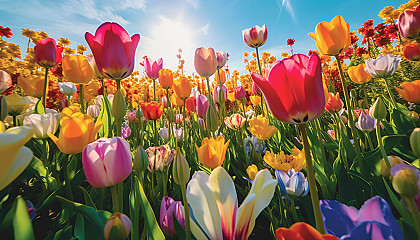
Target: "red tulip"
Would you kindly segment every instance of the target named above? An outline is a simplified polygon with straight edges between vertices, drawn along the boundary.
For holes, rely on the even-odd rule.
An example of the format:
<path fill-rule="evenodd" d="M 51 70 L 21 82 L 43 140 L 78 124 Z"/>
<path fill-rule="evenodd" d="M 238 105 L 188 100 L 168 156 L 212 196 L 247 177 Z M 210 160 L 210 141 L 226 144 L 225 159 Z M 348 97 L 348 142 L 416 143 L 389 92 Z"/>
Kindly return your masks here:
<path fill-rule="evenodd" d="M 412 61 L 416 61 L 420 60 L 420 49 L 417 43 L 415 41 L 410 43 L 409 43 L 404 46 L 403 50 L 403 54 L 407 59 Z"/>
<path fill-rule="evenodd" d="M 140 38 L 140 34 L 135 34 L 131 37 L 123 27 L 116 23 L 106 22 L 101 25 L 96 31 L 94 36 L 88 32 L 85 34 L 85 38 L 90 47 L 96 62 L 99 71 L 104 77 L 114 79 L 123 79 L 131 75 L 134 68 L 135 52 Z"/>
<path fill-rule="evenodd" d="M 235 98 L 238 100 L 244 100 L 242 99 L 246 98 L 246 93 L 245 89 L 241 86 L 238 86 L 235 90 Z"/>
<path fill-rule="evenodd" d="M 321 61 L 317 54 L 313 53 L 309 56 L 301 54 L 296 54 L 291 57 L 276 62 L 271 69 L 268 75 L 268 80 L 256 73 L 252 73 L 251 76 L 263 93 L 266 101 L 271 112 L 278 120 L 293 124 L 297 124 L 307 122 L 319 116 L 324 111 L 325 103 L 325 98 L 322 80 L 321 65 Z"/>
<path fill-rule="evenodd" d="M 57 47 L 55 40 L 51 38 L 44 38 L 38 42 L 34 48 L 34 54 L 35 62 L 42 66 L 43 67 L 47 68 L 51 68 L 57 65 L 62 59 L 62 54 L 63 48 L 61 47 Z"/>
<path fill-rule="evenodd" d="M 343 108 L 344 104 L 340 98 L 339 93 L 337 93 L 334 95 L 333 93 L 329 93 L 329 97 L 327 102 L 325 106 L 325 108 L 328 112 L 332 114 L 337 111 L 339 111 Z"/>
<path fill-rule="evenodd" d="M 189 112 L 194 111 L 195 111 L 196 107 L 196 98 L 194 97 L 189 97 L 191 98 L 187 99 L 185 103 L 186 107 L 186 108 Z"/>
<path fill-rule="evenodd" d="M 160 118 L 163 113 L 163 108 L 164 106 L 162 102 L 159 103 L 155 102 L 142 102 L 144 103 L 140 103 L 140 106 L 145 118 L 148 120 L 155 120 Z"/>
<path fill-rule="evenodd" d="M 263 25 L 263 27 L 260 27 L 256 25 L 256 26 L 250 29 L 246 29 L 242 31 L 244 40 L 246 44 L 250 47 L 255 48 L 262 46 L 266 42 L 267 38 L 267 34 L 268 34 L 266 25 Z"/>
<path fill-rule="evenodd" d="M 407 9 L 402 13 L 400 15 L 398 19 L 398 28 L 400 33 L 404 38 L 409 39 L 417 39 L 420 35 L 420 5 L 413 9 Z"/>

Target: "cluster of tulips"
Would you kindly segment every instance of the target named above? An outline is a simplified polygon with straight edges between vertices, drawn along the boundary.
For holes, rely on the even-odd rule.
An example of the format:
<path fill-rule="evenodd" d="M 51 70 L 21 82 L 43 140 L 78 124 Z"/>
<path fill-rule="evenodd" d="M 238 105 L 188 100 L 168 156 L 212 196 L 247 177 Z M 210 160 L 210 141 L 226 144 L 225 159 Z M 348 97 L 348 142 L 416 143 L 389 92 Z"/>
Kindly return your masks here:
<path fill-rule="evenodd" d="M 146 57 L 143 63 L 145 75 L 151 80 L 151 101 L 138 102 L 138 110 L 128 103 L 122 82 L 132 74 L 135 66 L 135 52 L 140 40 L 140 34 L 131 35 L 117 23 L 105 22 L 93 34 L 86 33 L 85 38 L 93 55 L 89 58 L 80 54 L 63 56 L 63 49 L 51 38 L 41 39 L 34 48 L 34 60 L 46 75 L 35 88 L 26 79 L 21 83 L 24 94 L 36 92 L 36 99 L 7 91 L 15 83 L 7 71 L 0 71 L 0 93 L 0 97 L 0 234 L 8 239 L 62 238 L 67 239 L 246 239 L 250 238 L 305 239 L 420 239 L 420 120 L 420 80 L 408 81 L 400 79 L 401 86 L 393 89 L 390 83 L 404 68 L 403 63 L 420 60 L 420 6 L 401 12 L 397 24 L 401 44 L 403 38 L 411 41 L 400 52 L 405 58 L 391 54 L 385 54 L 348 67 L 339 57 L 353 44 L 349 24 L 339 15 L 330 22 L 320 22 L 309 36 L 314 39 L 319 52 L 312 51 L 307 55 L 298 53 L 278 61 L 269 67 L 261 66 L 258 52 L 269 36 L 266 25 L 243 30 L 243 41 L 255 51 L 259 71 L 250 73 L 253 85 L 251 94 L 239 85 L 229 96 L 224 69 L 229 54 L 209 48 L 197 48 L 194 57 L 194 66 L 197 73 L 207 84 L 201 88 L 192 87 L 191 78 L 164 68 L 162 59 L 154 61 Z M 63 77 L 56 85 L 66 97 L 67 105 L 60 111 L 47 108 L 48 78 L 59 65 Z M 323 68 L 325 57 L 335 57 L 342 91 L 336 93 Z M 358 94 L 349 87 L 350 80 L 364 89 L 367 82 L 385 86 L 386 92 L 377 92 L 375 98 Z M 85 102 L 84 87 L 93 79 L 100 79 L 102 94 L 91 101 Z M 106 81 L 112 81 L 116 87 L 114 94 L 108 96 Z M 164 91 L 164 96 L 158 96 L 156 90 L 159 85 Z M 10 114 L 12 121 L 5 120 Z"/>

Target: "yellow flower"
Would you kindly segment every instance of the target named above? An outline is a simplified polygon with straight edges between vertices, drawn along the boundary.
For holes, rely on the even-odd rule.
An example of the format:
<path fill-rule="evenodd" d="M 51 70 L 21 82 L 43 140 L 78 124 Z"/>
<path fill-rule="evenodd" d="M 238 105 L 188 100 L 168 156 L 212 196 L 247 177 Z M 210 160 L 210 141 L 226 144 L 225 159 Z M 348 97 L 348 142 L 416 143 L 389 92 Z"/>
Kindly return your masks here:
<path fill-rule="evenodd" d="M 350 78 L 354 83 L 361 84 L 365 83 L 371 80 L 372 76 L 363 69 L 367 66 L 363 63 L 361 64 L 356 66 L 352 66 L 348 68 L 348 74 Z"/>
<path fill-rule="evenodd" d="M 218 167 L 222 165 L 224 161 L 227 148 L 230 141 L 229 139 L 225 145 L 225 140 L 223 136 L 220 136 L 216 139 L 210 138 L 204 138 L 202 141 L 201 147 L 196 146 L 198 157 L 200 161 L 205 167 L 213 169 Z"/>
<path fill-rule="evenodd" d="M 261 97 L 257 95 L 252 95 L 251 97 L 250 95 L 250 99 L 251 103 L 255 106 L 258 106 L 259 105 L 261 101 Z"/>
<path fill-rule="evenodd" d="M 305 168 L 306 164 L 306 163 L 303 151 L 301 151 L 295 147 L 292 150 L 292 155 L 287 155 L 282 151 L 278 154 L 274 154 L 268 151 L 266 153 L 264 157 L 264 161 L 270 166 L 274 169 L 278 169 L 284 172 L 286 172 L 290 169 L 292 168 L 297 172 L 301 171 L 304 166 Z"/>
<path fill-rule="evenodd" d="M 28 97 L 23 97 L 15 93 L 14 93 L 5 97 L 6 103 L 7 101 L 7 106 L 9 115 L 16 116 L 23 113 L 32 103 Z"/>
<path fill-rule="evenodd" d="M 76 84 L 83 84 L 87 83 L 92 80 L 93 76 L 93 70 L 86 57 L 85 57 L 81 55 L 74 55 L 70 56 L 66 55 L 63 58 L 62 62 L 63 74 L 66 79 Z"/>
<path fill-rule="evenodd" d="M 318 48 L 322 54 L 331 56 L 335 56 L 346 50 L 350 46 L 351 42 L 350 31 L 350 25 L 344 21 L 343 17 L 337 16 L 333 18 L 331 22 L 322 22 L 317 25 L 314 33 L 309 33 L 309 36 L 314 39 Z"/>
<path fill-rule="evenodd" d="M 172 94 L 171 97 L 171 102 L 174 106 L 179 107 L 183 106 L 183 102 L 184 103 L 182 99 L 179 98 L 176 94 Z"/>
<path fill-rule="evenodd" d="M 162 88 L 167 89 L 171 87 L 173 83 L 174 75 L 173 77 L 173 72 L 169 69 L 163 69 L 159 70 L 159 82 L 162 87 Z"/>
<path fill-rule="evenodd" d="M 62 110 L 60 114 L 61 118 L 63 118 L 67 116 L 68 117 L 72 116 L 73 114 L 77 112 L 81 112 L 80 108 L 74 105 L 69 106 L 71 107 L 67 107 Z"/>
<path fill-rule="evenodd" d="M 22 88 L 26 95 L 34 97 L 42 97 L 43 95 L 43 87 L 45 79 L 44 76 L 35 76 L 29 75 L 27 76 L 19 76 L 18 79 L 18 83 Z M 47 92 L 48 90 L 48 83 L 47 85 Z"/>
<path fill-rule="evenodd" d="M 273 126 L 269 126 L 269 120 L 266 118 L 262 116 L 258 116 L 249 120 L 249 125 L 251 126 L 247 129 L 256 137 L 260 140 L 263 141 L 268 139 L 272 137 L 273 134 L 277 132 L 277 128 Z"/>
<path fill-rule="evenodd" d="M 253 181 L 254 180 L 257 173 L 258 173 L 258 169 L 256 165 L 253 164 L 249 166 L 248 167 L 246 170 L 246 171 L 248 175 L 249 179 Z"/>
<path fill-rule="evenodd" d="M 184 100 L 186 99 L 190 96 L 192 88 L 190 84 L 190 83 L 189 79 L 183 76 L 179 76 L 177 80 L 174 81 L 172 86 L 175 93 L 179 98 Z"/>

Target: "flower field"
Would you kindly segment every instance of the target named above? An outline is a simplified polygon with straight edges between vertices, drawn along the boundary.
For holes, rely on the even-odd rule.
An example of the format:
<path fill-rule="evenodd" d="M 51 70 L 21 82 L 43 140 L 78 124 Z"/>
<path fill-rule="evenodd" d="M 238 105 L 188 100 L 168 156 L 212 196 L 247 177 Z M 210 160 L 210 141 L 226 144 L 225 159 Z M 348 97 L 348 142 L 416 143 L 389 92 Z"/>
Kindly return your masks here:
<path fill-rule="evenodd" d="M 290 239 L 303 240 L 420 239 L 420 4 L 411 0 L 398 7 L 386 6 L 377 15 L 384 21 L 377 24 L 369 19 L 353 31 L 341 15 L 317 24 L 309 34 L 317 48 L 304 53 L 294 52 L 295 38 L 286 40 L 290 50 L 278 56 L 263 51 L 270 31 L 265 24 L 242 30 L 243 41 L 250 49 L 243 54 L 244 75 L 228 66 L 229 53 L 199 46 L 193 56 L 186 56 L 179 48 L 176 69 L 165 68 L 164 59 L 142 58 L 141 62 L 134 61 L 140 43 L 141 34 L 129 32 L 118 23 L 105 21 L 93 32 L 85 32 L 85 45 L 78 44 L 75 50 L 67 38 L 52 39 L 46 32 L 21 28 L 28 42 L 27 51 L 22 55 L 20 46 L 8 40 L 17 32 L 7 26 L 0 27 L 0 239 L 34 239 L 198 239 Z M 184 57 L 193 63 L 195 72 L 187 75 Z"/>

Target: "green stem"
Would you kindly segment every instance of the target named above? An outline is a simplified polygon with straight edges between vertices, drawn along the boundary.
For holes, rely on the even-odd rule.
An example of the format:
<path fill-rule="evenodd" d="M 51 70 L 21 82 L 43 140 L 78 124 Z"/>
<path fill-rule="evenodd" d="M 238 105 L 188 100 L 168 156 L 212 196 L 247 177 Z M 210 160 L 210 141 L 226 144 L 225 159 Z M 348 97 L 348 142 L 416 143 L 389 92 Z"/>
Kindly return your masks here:
<path fill-rule="evenodd" d="M 68 106 L 71 106 L 71 97 L 69 94 L 67 97 L 68 102 Z"/>
<path fill-rule="evenodd" d="M 113 185 L 111 186 L 110 187 L 110 188 L 112 196 L 113 208 L 113 212 L 115 213 L 119 212 L 119 203 L 118 192 L 117 185 Z"/>
<path fill-rule="evenodd" d="M 15 115 L 12 116 L 13 120 L 13 126 L 16 127 L 17 125 L 17 116 Z"/>
<path fill-rule="evenodd" d="M 46 113 L 46 100 L 47 94 L 48 78 L 48 72 L 49 68 L 45 68 L 45 76 L 44 80 L 43 93 L 43 101 L 44 113 Z"/>
<path fill-rule="evenodd" d="M 167 169 L 163 171 L 162 176 L 162 183 L 163 191 L 163 195 L 162 197 L 168 196 L 167 191 L 167 172 L 168 170 Z"/>
<path fill-rule="evenodd" d="M 225 100 L 224 91 L 223 91 L 221 79 L 219 70 L 221 70 L 218 67 L 217 71 L 219 78 L 219 103 L 219 109 L 221 121 L 223 124 L 224 116 L 225 104 Z"/>
<path fill-rule="evenodd" d="M 189 207 L 186 195 L 186 186 L 184 185 L 180 185 L 183 202 L 184 207 L 184 211 L 185 227 L 186 239 L 189 240 L 191 239 L 190 220 L 189 211 Z"/>
<path fill-rule="evenodd" d="M 157 120 L 153 120 L 154 134 L 154 140 L 155 146 L 158 146 L 158 135 L 157 124 Z"/>
<path fill-rule="evenodd" d="M 260 63 L 259 56 L 258 47 L 254 48 L 256 49 L 256 54 L 257 62 L 259 70 L 260 75 L 263 76 L 262 71 L 261 64 Z"/>
<path fill-rule="evenodd" d="M 295 204 L 295 200 L 294 196 L 289 196 L 291 200 L 291 207 L 292 215 L 295 221 L 295 222 L 299 222 L 298 216 L 297 216 Z"/>
<path fill-rule="evenodd" d="M 415 202 L 414 199 L 414 198 L 403 197 L 404 202 L 405 202 L 410 210 L 411 213 L 413 218 L 414 228 L 416 229 L 418 237 L 419 240 L 420 238 L 420 215 Z"/>
<path fill-rule="evenodd" d="M 124 202 L 123 196 L 124 198 L 123 189 L 123 183 L 125 182 L 121 182 L 117 184 L 118 195 L 118 199 L 119 209 L 122 213 L 124 210 L 123 204 Z"/>
<path fill-rule="evenodd" d="M 390 97 L 392 104 L 395 109 L 397 108 L 397 104 L 395 100 L 393 95 L 389 86 L 389 84 L 386 78 L 382 79 L 384 80 L 386 88 Z"/>
<path fill-rule="evenodd" d="M 383 143 L 380 130 L 380 121 L 381 120 L 377 119 L 376 128 L 376 132 L 378 144 L 378 148 L 379 147 L 383 158 L 389 170 L 390 168 L 391 170 L 391 165 L 387 157 L 387 155 L 385 149 L 383 145 Z"/>
<path fill-rule="evenodd" d="M 85 111 L 85 107 L 83 90 L 83 84 L 79 84 L 80 94 L 80 98 L 81 110 L 83 114 L 87 113 Z"/>
<path fill-rule="evenodd" d="M 153 89 L 154 97 L 154 101 L 156 101 L 156 82 L 154 78 L 153 81 Z"/>
<path fill-rule="evenodd" d="M 316 184 L 313 166 L 308 139 L 306 131 L 306 123 L 303 123 L 298 125 L 301 134 L 303 145 L 303 149 L 305 153 L 308 183 L 309 183 L 310 192 L 313 208 L 316 224 L 316 228 L 321 234 L 325 234 L 325 229 L 320 209 L 318 193 L 317 189 Z"/>
<path fill-rule="evenodd" d="M 47 147 L 48 149 L 47 143 L 48 145 L 47 140 L 48 139 L 42 139 L 43 143 L 42 152 L 42 159 L 44 163 L 44 164 L 48 164 L 49 166 L 49 163 L 47 163 L 48 156 Z"/>
<path fill-rule="evenodd" d="M 207 77 L 206 76 L 206 80 L 208 92 L 208 97 L 209 105 L 212 104 L 213 100 L 212 101 L 210 86 L 209 82 L 209 78 Z"/>
<path fill-rule="evenodd" d="M 372 150 L 374 149 L 372 141 L 370 137 L 369 133 L 365 133 L 366 135 L 367 140 L 371 151 Z"/>
<path fill-rule="evenodd" d="M 117 136 L 122 137 L 122 119 L 118 118 L 114 119 L 116 120 L 116 132 Z"/>
<path fill-rule="evenodd" d="M 73 196 L 68 173 L 68 166 L 70 159 L 70 155 L 66 155 L 66 157 L 64 159 L 64 167 L 63 165 L 64 173 L 65 187 L 69 200 L 73 201 Z"/>

